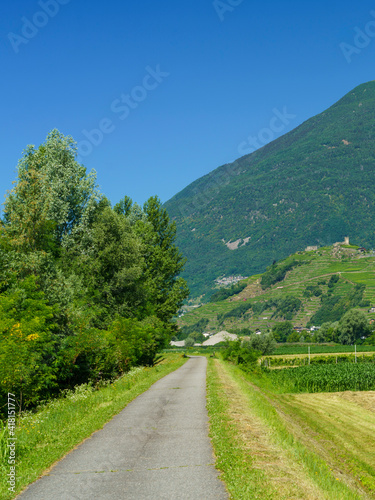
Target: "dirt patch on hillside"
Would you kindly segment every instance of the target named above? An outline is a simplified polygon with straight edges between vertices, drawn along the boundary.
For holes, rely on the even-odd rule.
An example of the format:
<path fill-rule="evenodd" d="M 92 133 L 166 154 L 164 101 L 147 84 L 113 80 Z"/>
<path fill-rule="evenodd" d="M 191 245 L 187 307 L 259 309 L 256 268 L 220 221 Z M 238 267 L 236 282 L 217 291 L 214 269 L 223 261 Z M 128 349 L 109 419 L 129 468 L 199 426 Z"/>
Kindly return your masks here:
<path fill-rule="evenodd" d="M 260 283 L 260 279 L 259 279 L 253 283 L 249 284 L 244 290 L 232 298 L 230 301 L 243 301 L 250 298 L 254 298 L 264 293 L 263 289 L 261 287 Z"/>

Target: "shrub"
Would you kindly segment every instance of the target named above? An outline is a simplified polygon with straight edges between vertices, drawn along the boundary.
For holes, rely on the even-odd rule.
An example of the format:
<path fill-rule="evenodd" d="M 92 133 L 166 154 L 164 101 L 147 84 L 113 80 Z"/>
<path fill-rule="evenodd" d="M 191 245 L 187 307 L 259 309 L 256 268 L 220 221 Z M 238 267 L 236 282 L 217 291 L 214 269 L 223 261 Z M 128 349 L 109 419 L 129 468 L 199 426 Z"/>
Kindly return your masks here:
<path fill-rule="evenodd" d="M 254 350 L 251 346 L 249 342 L 242 342 L 240 339 L 235 341 L 227 341 L 225 349 L 222 352 L 222 356 L 224 360 L 228 360 L 246 370 L 250 369 L 256 365 L 257 361 L 260 356 L 260 352 Z"/>

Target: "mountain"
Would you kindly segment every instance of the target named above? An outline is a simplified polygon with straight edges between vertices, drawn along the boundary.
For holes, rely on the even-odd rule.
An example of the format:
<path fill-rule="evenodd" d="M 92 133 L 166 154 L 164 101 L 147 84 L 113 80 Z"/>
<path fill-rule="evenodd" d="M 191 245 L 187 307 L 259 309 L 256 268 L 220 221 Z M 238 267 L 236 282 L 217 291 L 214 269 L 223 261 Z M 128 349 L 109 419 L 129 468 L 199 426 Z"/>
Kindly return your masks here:
<path fill-rule="evenodd" d="M 165 206 L 171 218 L 176 221 L 178 230 L 177 244 L 187 259 L 184 276 L 188 281 L 193 298 L 205 293 L 207 298 L 215 285 L 214 280 L 223 275 L 241 274 L 247 276 L 263 271 L 270 264 L 308 246 L 325 246 L 348 237 L 365 247 L 372 247 L 375 243 L 374 219 L 375 213 L 375 82 L 371 81 L 356 88 L 327 110 L 305 122 L 297 128 L 253 153 L 242 157 L 230 164 L 223 165 L 192 183 L 167 202 Z"/>
<path fill-rule="evenodd" d="M 339 321 L 346 311 L 352 308 L 359 308 L 367 315 L 369 320 L 375 320 L 375 252 L 366 253 L 357 246 L 340 244 L 328 247 L 322 247 L 317 250 L 299 252 L 269 267 L 265 273 L 250 277 L 240 282 L 239 291 L 223 300 L 216 300 L 185 313 L 178 321 L 182 339 L 185 333 L 204 331 L 216 332 L 225 330 L 235 334 L 248 329 L 252 331 L 271 329 L 276 323 L 288 320 L 296 327 L 317 326 L 327 322 Z"/>

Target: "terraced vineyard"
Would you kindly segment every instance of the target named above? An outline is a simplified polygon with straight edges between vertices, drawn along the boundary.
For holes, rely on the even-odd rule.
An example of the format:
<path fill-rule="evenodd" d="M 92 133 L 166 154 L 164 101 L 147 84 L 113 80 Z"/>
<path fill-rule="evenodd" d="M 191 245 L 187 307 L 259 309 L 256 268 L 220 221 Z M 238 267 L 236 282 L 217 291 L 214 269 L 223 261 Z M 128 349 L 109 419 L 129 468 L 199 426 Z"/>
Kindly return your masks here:
<path fill-rule="evenodd" d="M 278 322 L 287 319 L 292 321 L 294 326 L 304 327 L 309 323 L 320 325 L 318 319 L 314 316 L 322 307 L 321 297 L 329 297 L 338 302 L 342 302 L 341 312 L 353 306 L 362 310 L 368 315 L 369 320 L 375 319 L 375 313 L 369 312 L 375 304 L 375 253 L 363 253 L 358 247 L 346 245 L 338 245 L 321 248 L 316 251 L 297 253 L 280 262 L 275 266 L 287 265 L 294 262 L 294 267 L 288 272 L 283 280 L 274 283 L 268 288 L 262 288 L 261 282 L 264 275 L 256 275 L 245 280 L 247 287 L 239 293 L 225 300 L 214 303 L 208 303 L 184 315 L 178 322 L 180 326 L 191 326 L 204 317 L 208 320 L 207 331 L 215 331 L 226 330 L 233 331 L 248 328 L 253 331 L 257 329 L 264 330 L 272 327 Z M 293 297 L 301 300 L 301 307 L 287 316 L 279 314 L 272 303 L 285 299 L 287 297 Z M 236 313 L 235 309 L 246 303 L 249 307 L 248 311 Z M 363 294 L 360 300 L 350 302 L 350 298 L 356 294 Z M 338 281 L 333 284 L 329 283 L 333 275 Z M 317 294 L 307 292 L 308 286 Z M 262 311 L 257 314 L 257 309 Z"/>

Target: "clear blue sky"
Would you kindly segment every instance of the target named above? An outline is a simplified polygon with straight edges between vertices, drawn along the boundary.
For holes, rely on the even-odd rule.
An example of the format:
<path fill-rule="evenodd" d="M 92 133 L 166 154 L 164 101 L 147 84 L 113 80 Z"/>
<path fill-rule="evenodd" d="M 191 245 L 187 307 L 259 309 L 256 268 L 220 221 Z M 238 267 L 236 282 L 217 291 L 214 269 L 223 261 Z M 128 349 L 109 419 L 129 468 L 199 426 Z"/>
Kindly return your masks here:
<path fill-rule="evenodd" d="M 171 1 L 71 0 L 18 0 L 2 3 L 0 19 L 1 94 L 1 147 L 0 152 L 1 192 L 5 193 L 16 176 L 16 164 L 27 144 L 39 145 L 51 129 L 56 128 L 80 142 L 81 160 L 88 169 L 95 168 L 101 190 L 115 203 L 126 194 L 141 204 L 150 196 L 157 194 L 164 202 L 197 178 L 249 151 L 249 137 L 261 138 L 261 143 L 281 135 L 332 104 L 357 85 L 375 78 L 375 7 L 374 1 L 302 1 L 208 0 Z M 355 51 L 345 57 L 341 48 L 342 42 L 355 46 Z M 366 39 L 356 38 L 356 28 L 370 32 Z M 274 111 L 289 115 L 282 123 Z M 104 130 L 98 135 L 90 132 L 100 127 Z"/>

